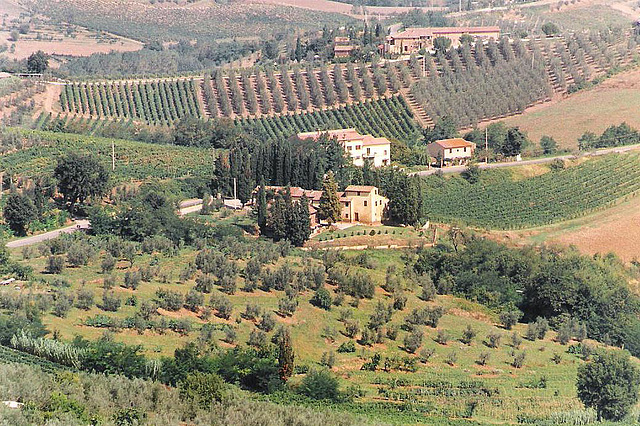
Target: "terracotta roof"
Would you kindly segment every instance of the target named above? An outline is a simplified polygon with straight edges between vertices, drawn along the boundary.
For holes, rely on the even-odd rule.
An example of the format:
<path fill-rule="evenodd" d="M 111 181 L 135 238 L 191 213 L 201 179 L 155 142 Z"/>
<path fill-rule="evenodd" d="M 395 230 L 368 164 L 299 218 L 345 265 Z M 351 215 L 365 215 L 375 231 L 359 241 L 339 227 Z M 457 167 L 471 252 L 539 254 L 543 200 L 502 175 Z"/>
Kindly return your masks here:
<path fill-rule="evenodd" d="M 349 185 L 345 190 L 345 192 L 364 192 L 368 193 L 372 191 L 377 188 L 374 186 L 367 186 L 353 185 Z"/>
<path fill-rule="evenodd" d="M 349 52 L 355 49 L 355 46 L 349 45 L 337 45 L 334 47 L 334 51 L 339 52 Z"/>
<path fill-rule="evenodd" d="M 412 28 L 408 28 L 404 31 L 391 36 L 390 37 L 394 39 L 412 39 L 429 36 L 437 37 L 438 35 L 449 34 L 462 34 L 466 33 L 475 34 L 500 32 L 500 28 L 496 26 L 487 26 L 485 27 L 432 27 Z"/>
<path fill-rule="evenodd" d="M 388 139 L 384 138 L 376 138 L 370 135 L 365 135 L 364 138 L 363 142 L 363 146 L 373 146 L 386 145 L 390 145 L 390 141 Z"/>
<path fill-rule="evenodd" d="M 436 144 L 444 148 L 450 148 L 471 147 L 475 148 L 476 144 L 465 140 L 461 138 L 453 138 L 449 139 L 438 140 L 432 143 Z"/>

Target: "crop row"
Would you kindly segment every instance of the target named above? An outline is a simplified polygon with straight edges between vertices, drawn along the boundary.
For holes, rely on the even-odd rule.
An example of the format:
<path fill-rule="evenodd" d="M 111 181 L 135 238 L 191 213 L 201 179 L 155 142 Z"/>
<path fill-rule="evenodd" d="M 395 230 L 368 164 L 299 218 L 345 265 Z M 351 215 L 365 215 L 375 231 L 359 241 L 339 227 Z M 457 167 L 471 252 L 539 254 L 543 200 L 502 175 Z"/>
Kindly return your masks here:
<path fill-rule="evenodd" d="M 419 129 L 413 120 L 411 112 L 402 98 L 398 96 L 348 105 L 343 107 L 306 113 L 237 120 L 236 125 L 246 130 L 255 132 L 271 139 L 285 139 L 297 133 L 318 130 L 326 130 L 342 128 L 354 128 L 365 134 L 371 134 L 377 137 L 385 137 L 403 141 L 409 140 L 419 133 Z"/>
<path fill-rule="evenodd" d="M 427 201 L 424 214 L 432 220 L 446 222 L 458 220 L 468 225 L 501 229 L 512 229 L 545 225 L 574 218 L 611 205 L 622 198 L 636 195 L 640 189 L 640 154 L 624 155 L 612 154 L 605 157 L 591 160 L 581 165 L 547 173 L 542 175 L 521 181 L 506 180 L 483 183 L 482 181 L 472 185 L 460 178 L 452 178 L 443 183 L 435 178 L 428 178 L 424 195 Z"/>
<path fill-rule="evenodd" d="M 202 111 L 199 104 L 197 86 L 194 80 L 160 80 L 144 82 L 116 82 L 87 84 L 83 83 L 68 84 L 64 86 L 60 96 L 60 102 L 63 112 L 67 112 L 97 117 L 120 118 L 130 118 L 153 124 L 168 125 L 182 117 L 187 116 L 202 117 Z"/>

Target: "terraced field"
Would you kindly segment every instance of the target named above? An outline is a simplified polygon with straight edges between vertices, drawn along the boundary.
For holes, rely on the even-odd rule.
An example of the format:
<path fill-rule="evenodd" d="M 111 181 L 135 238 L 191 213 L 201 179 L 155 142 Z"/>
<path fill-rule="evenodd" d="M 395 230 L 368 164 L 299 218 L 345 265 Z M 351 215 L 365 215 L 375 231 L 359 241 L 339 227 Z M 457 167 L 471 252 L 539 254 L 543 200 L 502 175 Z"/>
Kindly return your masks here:
<path fill-rule="evenodd" d="M 424 196 L 427 201 L 425 213 L 432 221 L 441 222 L 459 221 L 466 225 L 496 229 L 514 229 L 540 226 L 575 218 L 597 210 L 612 206 L 621 199 L 637 195 L 640 188 L 640 154 L 612 154 L 600 158 L 589 160 L 579 165 L 527 179 L 515 181 L 507 177 L 482 181 L 472 185 L 460 177 L 449 178 L 444 183 L 439 177 L 428 177 Z M 485 172 L 489 176 L 498 176 L 503 172 Z"/>

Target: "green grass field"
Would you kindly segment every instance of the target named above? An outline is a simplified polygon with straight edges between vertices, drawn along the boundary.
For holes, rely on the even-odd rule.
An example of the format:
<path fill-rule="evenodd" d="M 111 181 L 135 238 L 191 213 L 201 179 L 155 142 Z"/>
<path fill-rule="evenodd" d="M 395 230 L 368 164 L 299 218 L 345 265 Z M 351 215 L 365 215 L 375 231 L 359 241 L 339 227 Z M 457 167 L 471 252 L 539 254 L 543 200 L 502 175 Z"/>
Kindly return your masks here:
<path fill-rule="evenodd" d="M 362 299 L 357 307 L 350 306 L 354 299 L 347 296 L 342 304 L 326 311 L 309 303 L 314 291 L 304 290 L 298 297 L 298 308 L 290 318 L 277 315 L 279 299 L 285 295 L 282 291 L 239 291 L 227 296 L 233 305 L 232 317 L 227 321 L 213 316 L 206 321 L 184 308 L 176 312 L 159 311 L 165 319 L 188 318 L 194 329 L 185 336 L 169 330 L 161 334 L 150 330 L 139 333 L 131 329 L 115 329 L 115 339 L 130 344 L 140 344 L 149 356 L 171 355 L 174 349 L 198 338 L 200 329 L 205 322 L 233 327 L 237 334 L 237 342 L 244 345 L 255 326 L 255 321 L 243 318 L 241 314 L 248 303 L 258 304 L 263 311 L 274 313 L 277 325 L 291 326 L 297 366 L 319 367 L 324 352 L 334 352 L 335 364 L 331 369 L 340 377 L 341 387 L 360 386 L 360 396 L 352 404 L 338 405 L 337 409 L 374 415 L 377 420 L 402 424 L 422 422 L 435 423 L 444 418 L 461 419 L 473 407 L 471 419 L 481 423 L 514 423 L 521 419 L 546 417 L 553 413 L 570 411 L 579 407 L 574 386 L 576 370 L 582 361 L 575 355 L 567 353 L 568 348 L 554 341 L 555 333 L 550 332 L 545 339 L 534 341 L 523 340 L 516 349 L 512 342 L 512 333 L 497 325 L 497 314 L 473 302 L 451 296 L 437 296 L 434 302 L 425 302 L 419 299 L 420 290 L 415 283 L 405 280 L 407 299 L 406 308 L 393 314 L 391 324 L 399 326 L 413 308 L 440 305 L 447 310 L 436 328 L 420 326 L 424 333 L 422 348 L 432 348 L 435 354 L 425 363 L 417 360 L 418 355 L 407 353 L 403 348 L 403 339 L 408 332 L 400 329 L 397 338 L 368 346 L 356 343 L 354 353 L 337 353 L 338 347 L 351 339 L 344 334 L 345 328 L 339 318 L 345 309 L 364 327 L 379 302 L 390 303 L 391 295 L 380 287 L 385 281 L 387 267 L 394 266 L 401 277 L 405 258 L 411 253 L 398 250 L 346 252 L 342 262 L 352 271 L 366 272 L 377 286 L 373 299 Z M 156 289 L 166 289 L 186 294 L 194 285 L 193 278 L 181 283 L 178 279 L 179 271 L 197 255 L 193 248 L 182 248 L 176 257 L 167 257 L 161 254 L 141 255 L 135 259 L 133 270 L 155 263 L 168 278 L 165 283 L 156 279 L 141 283 L 136 291 L 119 287 L 130 263 L 120 260 L 114 273 L 117 284 L 114 290 L 123 300 L 131 296 L 137 297 L 137 305 L 153 299 Z M 46 258 L 34 253 L 34 257 L 20 262 L 31 265 L 35 272 L 34 280 L 23 288 L 22 292 L 45 293 L 53 289 L 47 282 L 55 278 L 67 280 L 71 287 L 62 289 L 71 295 L 82 286 L 94 292 L 97 303 L 101 300 L 103 276 L 100 272 L 101 253 L 95 256 L 86 267 L 66 268 L 60 276 L 45 275 Z M 46 313 L 44 321 L 48 329 L 66 339 L 79 335 L 95 339 L 107 330 L 83 325 L 85 318 L 99 314 L 121 319 L 133 316 L 139 308 L 123 305 L 116 313 L 106 312 L 95 306 L 87 311 L 73 308 L 65 319 Z M 318 260 L 300 251 L 295 251 L 266 268 L 275 270 L 287 262 L 295 272 L 307 264 L 319 264 Z M 361 366 L 376 353 L 400 363 L 386 373 L 381 364 L 377 372 L 361 371 Z M 500 333 L 503 337 L 498 348 L 489 348 L 484 342 L 488 333 Z M 469 324 L 478 334 L 469 346 L 459 340 Z M 232 346 L 222 340 L 225 333 L 220 330 L 214 332 L 213 344 L 223 348 Z M 515 368 L 512 364 L 515 354 L 526 353 L 523 368 Z M 438 330 L 445 330 L 450 337 L 446 344 L 435 343 Z M 485 366 L 476 362 L 483 351 L 491 355 Z M 416 364 L 415 372 L 400 367 L 411 360 Z M 525 324 L 514 327 L 516 335 L 525 336 Z M 214 289 L 212 295 L 206 295 L 205 305 L 221 291 Z M 337 297 L 336 287 L 327 285 L 332 297 Z M 13 250 L 12 257 L 22 259 L 21 250 Z M 453 352 L 458 356 L 454 363 L 446 362 Z M 243 270 L 246 260 L 236 260 L 238 267 Z M 551 359 L 557 354 L 561 355 L 558 364 Z M 243 278 L 238 278 L 238 289 L 243 287 Z M 299 381 L 302 376 L 294 375 L 292 383 Z M 9 293 L 17 293 L 12 289 L 3 289 Z"/>
<path fill-rule="evenodd" d="M 640 104 L 640 91 L 637 86 L 625 87 L 625 81 L 637 83 L 640 77 L 640 71 L 634 71 L 614 77 L 598 87 L 571 95 L 570 97 L 554 104 L 539 106 L 521 115 L 502 120 L 509 126 L 517 126 L 526 131 L 531 140 L 537 143 L 543 135 L 553 136 L 562 148 L 577 149 L 577 140 L 584 132 L 589 131 L 599 134 L 609 126 L 627 122 L 631 127 L 640 128 L 640 116 L 637 109 Z"/>

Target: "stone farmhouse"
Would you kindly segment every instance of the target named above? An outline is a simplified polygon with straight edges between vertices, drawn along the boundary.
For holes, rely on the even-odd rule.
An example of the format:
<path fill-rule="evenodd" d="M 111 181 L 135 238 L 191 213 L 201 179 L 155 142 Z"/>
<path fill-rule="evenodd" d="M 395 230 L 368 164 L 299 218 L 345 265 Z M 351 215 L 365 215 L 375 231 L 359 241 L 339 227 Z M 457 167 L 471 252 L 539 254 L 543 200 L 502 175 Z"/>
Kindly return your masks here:
<path fill-rule="evenodd" d="M 389 165 L 391 161 L 391 145 L 389 140 L 385 138 L 376 138 L 370 135 L 361 135 L 354 129 L 342 129 L 336 130 L 309 132 L 297 134 L 297 137 L 302 140 L 309 139 L 318 140 L 322 134 L 326 134 L 330 137 L 335 138 L 342 145 L 346 153 L 352 158 L 354 166 L 363 167 L 366 160 L 370 160 L 374 167 L 379 167 Z"/>
<path fill-rule="evenodd" d="M 478 40 L 498 40 L 500 36 L 500 29 L 496 26 L 488 26 L 484 27 L 439 27 L 417 28 L 408 28 L 401 32 L 391 35 L 386 38 L 385 49 L 386 52 L 393 55 L 409 55 L 417 52 L 423 49 L 432 51 L 435 38 L 444 37 L 450 39 L 452 43 L 452 47 L 458 47 L 460 44 L 460 39 L 462 35 L 467 34 Z"/>
<path fill-rule="evenodd" d="M 461 138 L 453 138 L 449 139 L 438 140 L 427 145 L 427 149 L 429 156 L 435 158 L 441 167 L 446 165 L 461 164 L 467 163 L 474 155 L 476 144 L 465 140 Z"/>
<path fill-rule="evenodd" d="M 356 222 L 369 225 L 380 224 L 385 217 L 389 200 L 380 194 L 378 188 L 373 186 L 362 186 L 350 185 L 344 191 L 337 194 L 340 200 L 342 206 L 341 221 L 352 223 Z M 309 210 L 311 222 L 311 227 L 315 228 L 320 222 L 317 214 L 323 192 L 319 190 L 306 190 L 299 187 L 290 187 L 291 198 L 295 202 L 299 201 L 305 195 L 309 202 Z M 276 192 L 283 191 L 287 188 L 280 186 L 267 186 L 265 190 Z M 257 187 L 253 194 L 257 194 Z"/>

